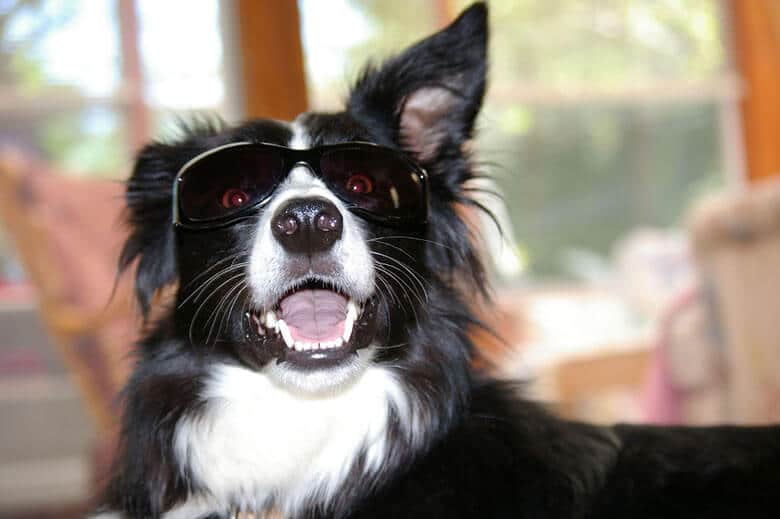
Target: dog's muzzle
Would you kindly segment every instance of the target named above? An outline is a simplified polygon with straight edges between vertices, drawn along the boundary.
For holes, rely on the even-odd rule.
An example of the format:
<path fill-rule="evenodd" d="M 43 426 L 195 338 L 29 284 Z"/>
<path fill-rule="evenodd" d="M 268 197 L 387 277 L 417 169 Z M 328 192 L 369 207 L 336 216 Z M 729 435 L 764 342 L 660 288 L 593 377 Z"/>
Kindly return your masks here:
<path fill-rule="evenodd" d="M 326 368 L 348 362 L 358 350 L 367 347 L 373 339 L 376 331 L 376 304 L 371 298 L 362 298 L 343 281 L 343 266 L 337 245 L 349 233 L 344 227 L 344 215 L 335 203 L 325 197 L 309 197 L 286 200 L 272 214 L 269 223 L 272 235 L 283 251 L 282 261 L 285 274 L 291 278 L 276 298 L 256 307 L 249 314 L 258 341 L 279 361 L 300 369 L 315 369 Z"/>

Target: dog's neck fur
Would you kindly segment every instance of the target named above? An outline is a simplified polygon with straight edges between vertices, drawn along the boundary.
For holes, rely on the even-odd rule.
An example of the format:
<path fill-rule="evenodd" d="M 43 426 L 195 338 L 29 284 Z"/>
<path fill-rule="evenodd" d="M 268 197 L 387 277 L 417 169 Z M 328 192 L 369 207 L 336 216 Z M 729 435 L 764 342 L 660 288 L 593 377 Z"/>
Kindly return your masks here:
<path fill-rule="evenodd" d="M 357 379 L 327 395 L 295 394 L 275 385 L 266 375 L 240 367 L 223 364 L 217 367 L 206 384 L 204 409 L 196 416 L 186 418 L 178 424 L 175 440 L 177 458 L 185 461 L 196 485 L 205 490 L 195 501 L 209 501 L 212 510 L 262 510 L 271 505 L 281 510 L 286 517 L 298 516 L 305 507 L 328 509 L 335 496 L 343 490 L 345 478 L 351 475 L 366 483 L 388 463 L 389 436 L 388 429 L 390 422 L 398 423 L 398 435 L 392 440 L 406 444 L 406 451 L 423 432 L 415 422 L 415 404 L 389 369 L 369 366 Z"/>

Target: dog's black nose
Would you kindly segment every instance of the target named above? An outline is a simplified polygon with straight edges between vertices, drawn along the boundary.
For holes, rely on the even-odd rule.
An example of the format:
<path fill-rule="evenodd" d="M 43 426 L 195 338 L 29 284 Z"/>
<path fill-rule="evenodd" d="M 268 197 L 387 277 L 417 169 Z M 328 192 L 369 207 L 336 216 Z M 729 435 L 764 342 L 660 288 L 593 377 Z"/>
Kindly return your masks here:
<path fill-rule="evenodd" d="M 343 220 L 340 212 L 334 204 L 327 200 L 319 198 L 307 198 L 305 199 L 293 199 L 278 209 L 271 221 L 272 233 L 282 246 L 291 253 L 305 253 L 309 254 L 323 252 L 329 249 L 342 235 Z"/>

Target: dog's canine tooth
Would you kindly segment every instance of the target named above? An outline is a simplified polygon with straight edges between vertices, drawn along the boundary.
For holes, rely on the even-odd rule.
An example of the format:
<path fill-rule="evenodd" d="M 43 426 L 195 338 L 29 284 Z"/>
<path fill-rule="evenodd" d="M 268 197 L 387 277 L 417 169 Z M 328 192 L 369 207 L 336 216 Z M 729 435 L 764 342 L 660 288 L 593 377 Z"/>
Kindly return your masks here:
<path fill-rule="evenodd" d="M 292 348 L 295 343 L 292 337 L 289 329 L 286 323 L 283 319 L 279 319 L 276 323 L 276 330 L 280 333 L 288 348 Z"/>
<path fill-rule="evenodd" d="M 354 323 L 357 318 L 358 313 L 357 306 L 352 299 L 348 302 L 346 315 L 344 323 L 344 330 L 342 336 L 343 343 L 347 343 L 350 339 Z"/>
<path fill-rule="evenodd" d="M 358 313 L 358 305 L 351 299 L 349 299 L 347 306 L 346 315 L 348 318 L 351 317 L 353 322 L 357 319 Z"/>
<path fill-rule="evenodd" d="M 350 338 L 352 330 L 352 324 L 353 324 L 350 320 L 346 320 L 345 323 L 344 330 L 341 339 L 342 339 L 344 343 L 348 342 Z"/>
<path fill-rule="evenodd" d="M 277 321 L 277 317 L 274 311 L 270 310 L 266 312 L 264 322 L 265 322 L 265 326 L 270 329 L 275 329 Z"/>

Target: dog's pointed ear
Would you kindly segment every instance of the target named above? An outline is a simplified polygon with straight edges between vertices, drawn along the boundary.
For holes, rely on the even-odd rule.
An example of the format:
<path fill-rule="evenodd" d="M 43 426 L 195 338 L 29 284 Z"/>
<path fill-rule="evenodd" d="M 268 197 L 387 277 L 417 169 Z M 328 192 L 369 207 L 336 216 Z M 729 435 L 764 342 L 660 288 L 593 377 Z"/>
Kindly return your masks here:
<path fill-rule="evenodd" d="M 173 226 L 172 221 L 172 187 L 176 173 L 175 150 L 170 146 L 163 144 L 150 144 L 143 148 L 138 157 L 126 189 L 126 220 L 130 227 L 130 233 L 122 251 L 119 262 L 120 273 L 125 270 L 137 261 L 135 280 L 135 293 L 144 317 L 148 316 L 151 300 L 156 292 L 177 279 Z"/>
<path fill-rule="evenodd" d="M 456 146 L 458 150 L 462 143 L 471 138 L 475 120 L 482 103 L 486 80 L 487 6 L 479 2 L 467 9 L 450 25 L 443 30 L 423 40 L 378 67 L 368 67 L 359 78 L 349 97 L 347 108 L 352 115 L 369 126 L 387 132 L 384 136 L 410 152 L 423 164 L 435 163 L 442 152 Z"/>

